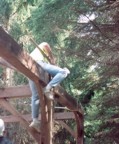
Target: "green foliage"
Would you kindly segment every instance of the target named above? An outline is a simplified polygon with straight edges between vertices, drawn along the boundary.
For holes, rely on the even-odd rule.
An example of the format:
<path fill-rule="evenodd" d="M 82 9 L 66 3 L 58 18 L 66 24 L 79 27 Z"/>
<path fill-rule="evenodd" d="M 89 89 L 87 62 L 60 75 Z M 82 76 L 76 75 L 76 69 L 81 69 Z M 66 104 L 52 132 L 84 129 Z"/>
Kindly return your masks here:
<path fill-rule="evenodd" d="M 27 23 L 29 27 L 32 31 L 35 36 L 37 35 L 37 38 L 35 37 L 37 40 L 38 41 L 47 41 L 54 45 L 54 44 L 58 43 L 58 40 L 61 39 L 62 34 L 64 34 L 64 30 L 67 30 L 72 28 L 73 21 L 76 21 L 76 16 L 73 12 L 72 14 L 73 8 L 74 7 L 78 4 L 78 1 L 74 2 L 73 0 L 73 2 L 69 0 L 51 0 L 47 1 L 43 1 L 41 5 L 36 9 L 32 12 L 31 18 L 27 21 Z"/>
<path fill-rule="evenodd" d="M 23 34 L 21 27 L 21 25 L 19 23 L 16 22 L 12 23 L 12 25 L 10 31 L 9 31 L 12 37 L 17 41 L 19 41 L 19 39 Z"/>
<path fill-rule="evenodd" d="M 6 25 L 7 22 L 10 17 L 12 11 L 12 7 L 11 4 L 12 0 L 1 0 L 0 3 L 0 24 L 5 25 Z"/>
<path fill-rule="evenodd" d="M 24 85 L 28 83 L 28 81 L 26 77 L 22 74 L 16 71 L 14 74 L 14 84 L 17 85 Z"/>
<path fill-rule="evenodd" d="M 0 66 L 0 76 L 2 74 L 3 70 L 2 66 L 1 68 Z"/>

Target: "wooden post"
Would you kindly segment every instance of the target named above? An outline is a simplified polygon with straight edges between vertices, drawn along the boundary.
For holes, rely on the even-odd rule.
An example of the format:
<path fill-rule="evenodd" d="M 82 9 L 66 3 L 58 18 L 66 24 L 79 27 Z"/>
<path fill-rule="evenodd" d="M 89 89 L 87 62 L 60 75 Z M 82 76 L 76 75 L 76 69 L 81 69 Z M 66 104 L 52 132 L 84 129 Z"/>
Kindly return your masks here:
<path fill-rule="evenodd" d="M 78 112 L 74 112 L 77 125 L 77 133 L 76 140 L 77 144 L 83 144 L 84 138 L 84 119 L 83 115 L 82 115 Z"/>
<path fill-rule="evenodd" d="M 49 100 L 47 100 L 43 94 L 42 88 L 41 88 L 39 83 L 35 83 L 37 87 L 40 98 L 41 104 L 40 102 L 41 108 L 41 144 L 52 144 L 52 126 L 53 120 L 52 122 L 53 112 L 53 108 L 52 104 L 53 102 Z"/>
<path fill-rule="evenodd" d="M 50 130 L 48 135 L 49 141 L 48 139 L 49 143 L 50 144 L 54 143 L 53 142 L 53 127 L 54 123 L 53 114 L 54 110 L 53 107 L 54 109 L 53 103 L 54 102 L 49 100 L 47 101 L 48 111 L 48 127 Z"/>

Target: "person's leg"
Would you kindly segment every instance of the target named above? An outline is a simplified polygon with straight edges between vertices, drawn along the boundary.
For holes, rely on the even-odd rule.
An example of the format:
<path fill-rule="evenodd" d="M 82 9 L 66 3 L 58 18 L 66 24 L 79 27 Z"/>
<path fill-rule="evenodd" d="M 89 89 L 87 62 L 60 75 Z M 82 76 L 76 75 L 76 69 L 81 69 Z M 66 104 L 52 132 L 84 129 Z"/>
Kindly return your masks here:
<path fill-rule="evenodd" d="M 53 76 L 53 77 L 49 83 L 47 85 L 44 90 L 45 95 L 48 99 L 53 100 L 53 93 L 50 91 L 52 87 L 54 87 L 61 83 L 67 76 L 70 72 L 67 68 L 65 68 L 63 69 L 57 66 L 45 63 L 40 61 L 41 62 L 38 62 L 39 65 L 52 76 Z"/>
<path fill-rule="evenodd" d="M 51 88 L 56 86 L 62 82 L 67 76 L 68 75 L 66 71 L 62 69 L 62 70 L 57 73 L 47 85 L 47 88 L 50 88 L 51 90 Z"/>
<path fill-rule="evenodd" d="M 45 63 L 40 61 L 41 62 L 38 62 L 39 65 L 52 76 L 53 76 L 52 80 L 48 83 L 47 88 L 48 86 L 50 90 L 51 88 L 56 86 L 62 82 L 67 76 L 70 72 L 67 68 L 65 68 L 63 69 L 57 66 Z"/>
<path fill-rule="evenodd" d="M 31 80 L 29 78 L 29 85 L 32 93 L 31 102 L 32 117 L 33 120 L 31 124 L 29 125 L 31 126 L 35 127 L 34 126 L 39 124 L 38 118 L 39 114 L 40 103 L 39 102 L 39 97 L 37 89 L 35 83 Z"/>

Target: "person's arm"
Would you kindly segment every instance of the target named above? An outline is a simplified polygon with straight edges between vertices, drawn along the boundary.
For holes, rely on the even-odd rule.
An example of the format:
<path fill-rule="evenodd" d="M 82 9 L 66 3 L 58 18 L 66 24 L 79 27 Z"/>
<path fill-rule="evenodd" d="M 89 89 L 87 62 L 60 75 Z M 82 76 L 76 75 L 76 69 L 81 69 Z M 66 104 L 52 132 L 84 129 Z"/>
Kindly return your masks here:
<path fill-rule="evenodd" d="M 56 60 L 54 56 L 53 55 L 50 45 L 46 44 L 48 45 L 44 45 L 46 46 L 43 48 L 45 52 L 45 54 L 46 54 L 48 58 L 50 63 L 54 65 L 56 65 Z"/>
<path fill-rule="evenodd" d="M 50 60 L 50 63 L 54 65 L 56 65 L 56 61 L 55 57 L 54 57 L 52 52 L 50 51 L 48 51 L 48 56 Z"/>

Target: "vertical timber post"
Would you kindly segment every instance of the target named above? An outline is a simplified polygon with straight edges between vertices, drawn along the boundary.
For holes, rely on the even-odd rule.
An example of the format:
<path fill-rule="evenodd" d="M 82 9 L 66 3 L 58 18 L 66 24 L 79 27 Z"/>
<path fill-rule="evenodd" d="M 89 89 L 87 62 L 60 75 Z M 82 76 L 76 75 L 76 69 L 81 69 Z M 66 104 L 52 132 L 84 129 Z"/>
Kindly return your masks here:
<path fill-rule="evenodd" d="M 49 144 L 52 144 L 53 142 L 53 101 L 47 100 L 48 112 L 48 127 L 49 131 L 48 138 Z"/>
<path fill-rule="evenodd" d="M 41 140 L 39 144 L 46 144 L 46 140 L 48 136 L 47 135 L 48 131 L 47 124 L 47 109 L 44 97 L 43 93 L 42 88 L 40 85 L 39 81 L 35 82 L 39 95 L 40 99 L 40 103 L 41 117 L 40 131 L 41 133 Z M 47 130 L 47 134 L 46 132 Z"/>
<path fill-rule="evenodd" d="M 84 116 L 78 112 L 74 112 L 75 116 L 75 118 L 77 125 L 77 133 L 76 144 L 84 144 Z"/>
<path fill-rule="evenodd" d="M 40 98 L 40 102 L 41 116 L 41 140 L 40 144 L 50 144 L 54 143 L 52 142 L 53 136 L 53 129 L 52 131 L 53 127 L 53 101 L 51 101 L 45 98 L 42 87 L 40 85 L 39 81 L 36 81 L 35 83 L 37 87 Z M 45 80 L 43 80 L 47 83 L 49 81 L 48 79 L 49 77 L 46 73 L 45 78 Z"/>

